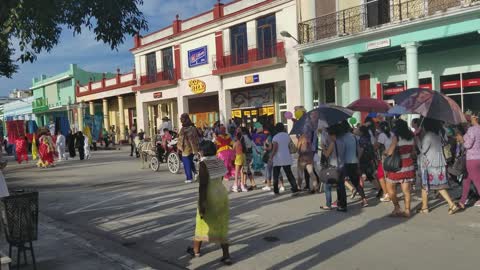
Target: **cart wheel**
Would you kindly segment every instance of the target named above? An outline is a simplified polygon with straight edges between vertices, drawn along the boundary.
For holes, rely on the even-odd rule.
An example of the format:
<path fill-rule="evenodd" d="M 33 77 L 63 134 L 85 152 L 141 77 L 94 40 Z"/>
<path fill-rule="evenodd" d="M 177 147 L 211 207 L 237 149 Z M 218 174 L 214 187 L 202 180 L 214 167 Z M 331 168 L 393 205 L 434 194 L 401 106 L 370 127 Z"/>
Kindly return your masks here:
<path fill-rule="evenodd" d="M 173 174 L 178 174 L 180 170 L 180 158 L 178 154 L 174 153 L 170 153 L 168 156 L 167 160 L 167 164 L 169 171 Z"/>
<path fill-rule="evenodd" d="M 156 172 L 159 170 L 160 164 L 159 166 L 159 161 L 157 157 L 152 157 L 150 161 L 150 168 L 155 172 Z"/>

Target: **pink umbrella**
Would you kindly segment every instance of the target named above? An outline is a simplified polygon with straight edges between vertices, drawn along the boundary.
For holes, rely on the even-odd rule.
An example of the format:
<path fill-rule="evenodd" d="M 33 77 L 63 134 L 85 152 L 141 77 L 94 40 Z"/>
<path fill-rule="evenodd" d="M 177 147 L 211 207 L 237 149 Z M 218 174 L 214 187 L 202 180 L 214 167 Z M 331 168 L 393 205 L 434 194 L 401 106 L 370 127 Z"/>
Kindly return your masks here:
<path fill-rule="evenodd" d="M 354 111 L 365 112 L 369 112 L 369 113 L 373 112 L 382 113 L 389 112 L 387 111 L 391 108 L 389 104 L 382 100 L 371 98 L 369 98 L 363 97 L 353 102 L 349 105 L 346 107 Z"/>

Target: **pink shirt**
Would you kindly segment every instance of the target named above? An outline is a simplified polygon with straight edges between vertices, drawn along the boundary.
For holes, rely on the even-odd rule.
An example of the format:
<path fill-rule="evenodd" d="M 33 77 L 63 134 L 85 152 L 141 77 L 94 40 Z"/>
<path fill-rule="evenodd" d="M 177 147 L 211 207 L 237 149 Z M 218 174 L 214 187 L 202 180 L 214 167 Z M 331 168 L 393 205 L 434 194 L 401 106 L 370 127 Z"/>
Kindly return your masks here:
<path fill-rule="evenodd" d="M 480 125 L 476 125 L 470 127 L 467 132 L 464 136 L 464 146 L 467 151 L 466 154 L 467 160 L 480 160 Z"/>

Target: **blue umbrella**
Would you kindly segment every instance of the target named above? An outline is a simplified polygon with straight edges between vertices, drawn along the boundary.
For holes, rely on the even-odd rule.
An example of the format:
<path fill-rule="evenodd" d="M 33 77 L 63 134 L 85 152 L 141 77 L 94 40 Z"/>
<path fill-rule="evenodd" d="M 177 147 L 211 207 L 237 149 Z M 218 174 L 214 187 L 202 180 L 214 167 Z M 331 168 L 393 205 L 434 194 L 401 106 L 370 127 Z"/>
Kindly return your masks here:
<path fill-rule="evenodd" d="M 349 118 L 353 115 L 353 111 L 346 108 L 340 106 L 326 105 L 321 105 L 321 106 L 303 115 L 300 119 L 296 121 L 290 133 L 291 134 L 303 134 L 311 131 L 317 128 L 320 122 L 324 126 L 331 126 L 339 123 Z"/>

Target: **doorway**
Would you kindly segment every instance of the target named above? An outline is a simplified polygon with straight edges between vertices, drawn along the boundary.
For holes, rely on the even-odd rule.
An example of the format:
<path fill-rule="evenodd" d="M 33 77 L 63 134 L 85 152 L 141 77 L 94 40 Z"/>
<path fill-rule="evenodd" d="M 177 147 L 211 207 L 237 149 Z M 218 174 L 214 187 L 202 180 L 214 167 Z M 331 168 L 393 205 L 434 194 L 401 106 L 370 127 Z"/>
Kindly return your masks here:
<path fill-rule="evenodd" d="M 359 77 L 360 83 L 360 96 L 361 98 L 365 97 L 369 98 L 371 97 L 370 92 L 370 75 L 362 75 Z M 361 115 L 361 122 L 363 122 L 367 116 L 369 114 L 366 112 L 362 112 Z"/>

